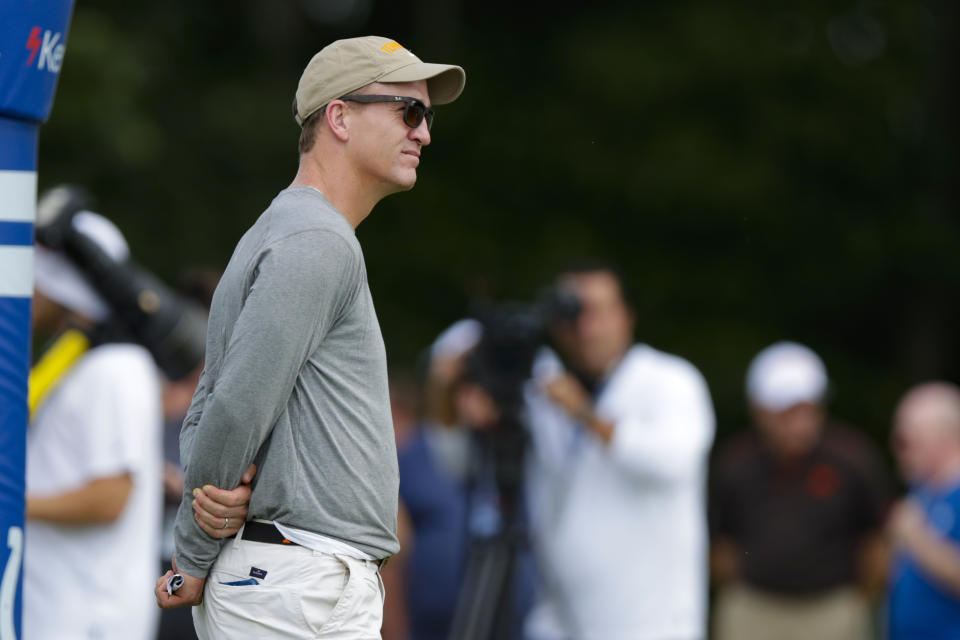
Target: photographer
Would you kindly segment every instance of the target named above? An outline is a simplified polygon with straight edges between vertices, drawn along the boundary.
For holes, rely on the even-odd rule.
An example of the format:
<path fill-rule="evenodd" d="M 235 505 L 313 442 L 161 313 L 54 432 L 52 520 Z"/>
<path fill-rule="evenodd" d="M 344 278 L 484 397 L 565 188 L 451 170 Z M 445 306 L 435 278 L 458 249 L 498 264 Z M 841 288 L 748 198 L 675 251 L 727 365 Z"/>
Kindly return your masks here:
<path fill-rule="evenodd" d="M 23 593 L 25 638 L 148 640 L 154 637 L 157 613 L 149 585 L 156 565 L 161 511 L 161 447 L 160 379 L 149 350 L 133 343 L 102 343 L 98 338 L 112 321 L 113 311 L 67 254 L 37 245 L 35 266 L 36 292 L 33 303 L 33 328 L 40 334 L 60 337 L 41 359 L 31 376 L 32 418 L 27 438 L 27 517 Z M 130 252 L 119 230 L 104 217 L 82 210 L 70 220 L 72 230 L 116 262 L 126 261 Z"/>
<path fill-rule="evenodd" d="M 558 352 L 543 351 L 537 358 L 527 400 L 532 440 L 532 453 L 527 477 L 534 543 L 545 584 L 540 601 L 527 620 L 528 636 L 537 640 L 587 640 L 697 639 L 705 637 L 707 577 L 704 487 L 707 455 L 713 438 L 714 418 L 707 386 L 698 371 L 688 362 L 645 345 L 632 345 L 634 322 L 622 280 L 614 267 L 600 262 L 578 265 L 559 274 L 557 286 L 579 298 L 581 309 L 576 319 L 553 330 Z"/>

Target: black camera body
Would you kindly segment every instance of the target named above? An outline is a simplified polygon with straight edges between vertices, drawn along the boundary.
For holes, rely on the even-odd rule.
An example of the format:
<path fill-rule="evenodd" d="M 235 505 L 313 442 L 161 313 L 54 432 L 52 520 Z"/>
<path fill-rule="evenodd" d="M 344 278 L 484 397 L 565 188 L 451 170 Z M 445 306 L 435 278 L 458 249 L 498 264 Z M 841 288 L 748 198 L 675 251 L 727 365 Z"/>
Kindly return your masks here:
<path fill-rule="evenodd" d="M 479 306 L 474 315 L 483 325 L 481 340 L 468 358 L 466 370 L 467 377 L 483 387 L 493 398 L 499 409 L 518 413 L 523 404 L 523 384 L 530 378 L 535 357 L 541 347 L 553 345 L 552 333 L 556 328 L 576 322 L 581 312 L 581 304 L 578 298 L 569 291 L 552 287 L 544 290 L 534 303 L 507 303 Z"/>
<path fill-rule="evenodd" d="M 126 338 L 147 348 L 166 377 L 171 380 L 181 380 L 203 363 L 207 313 L 197 305 L 187 301 L 176 294 L 154 276 L 131 261 L 116 261 L 85 235 L 75 230 L 71 220 L 79 211 L 92 210 L 92 199 L 83 188 L 70 185 L 61 185 L 44 192 L 38 202 L 36 237 L 38 244 L 65 254 L 108 304 L 113 312 L 104 333 L 119 339 Z"/>

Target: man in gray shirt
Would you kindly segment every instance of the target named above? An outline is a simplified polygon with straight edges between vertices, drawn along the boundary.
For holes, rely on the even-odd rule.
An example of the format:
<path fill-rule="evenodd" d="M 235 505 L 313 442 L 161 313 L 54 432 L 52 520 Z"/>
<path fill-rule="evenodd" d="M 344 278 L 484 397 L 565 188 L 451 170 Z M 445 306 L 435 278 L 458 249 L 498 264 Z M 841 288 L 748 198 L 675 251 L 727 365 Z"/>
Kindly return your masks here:
<path fill-rule="evenodd" d="M 174 566 L 185 582 L 171 594 L 166 587 L 172 572 L 158 579 L 156 593 L 160 607 L 195 605 L 194 620 L 200 638 L 252 637 L 289 638 L 378 638 L 383 596 L 378 564 L 399 550 L 396 536 L 398 477 L 388 393 L 385 349 L 369 291 L 363 256 L 353 230 L 384 196 L 413 187 L 422 149 L 430 143 L 431 105 L 452 102 L 461 92 L 466 78 L 460 66 L 426 64 L 393 40 L 373 36 L 336 41 L 315 55 L 300 78 L 293 113 L 301 128 L 299 170 L 291 186 L 280 193 L 238 244 L 213 298 L 208 331 L 206 365 L 181 433 L 181 454 L 186 474 L 184 498 L 177 517 Z M 212 487 L 236 487 L 251 463 L 257 466 L 247 520 L 232 541 L 211 536 L 211 530 L 232 531 L 228 510 L 220 527 L 195 515 L 194 498 Z"/>

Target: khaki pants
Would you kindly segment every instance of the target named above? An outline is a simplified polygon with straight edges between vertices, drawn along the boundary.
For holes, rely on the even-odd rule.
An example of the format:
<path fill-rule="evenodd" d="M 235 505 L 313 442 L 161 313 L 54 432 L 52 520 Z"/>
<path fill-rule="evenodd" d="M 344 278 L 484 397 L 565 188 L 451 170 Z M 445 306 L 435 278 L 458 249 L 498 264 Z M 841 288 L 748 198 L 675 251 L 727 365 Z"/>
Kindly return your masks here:
<path fill-rule="evenodd" d="M 871 637 L 870 611 L 865 598 L 854 588 L 840 588 L 818 595 L 802 597 L 789 597 L 771 594 L 740 584 L 724 587 L 718 595 L 714 616 L 714 639 L 719 640 L 867 640 Z"/>
<path fill-rule="evenodd" d="M 238 537 L 224 545 L 209 575 L 205 586 L 203 603 L 193 609 L 195 627 L 200 640 L 272 639 L 299 640 L 380 640 L 384 591 L 376 563 L 314 551 L 301 547 L 246 541 Z M 225 584 L 250 582 L 252 573 L 258 584 Z"/>

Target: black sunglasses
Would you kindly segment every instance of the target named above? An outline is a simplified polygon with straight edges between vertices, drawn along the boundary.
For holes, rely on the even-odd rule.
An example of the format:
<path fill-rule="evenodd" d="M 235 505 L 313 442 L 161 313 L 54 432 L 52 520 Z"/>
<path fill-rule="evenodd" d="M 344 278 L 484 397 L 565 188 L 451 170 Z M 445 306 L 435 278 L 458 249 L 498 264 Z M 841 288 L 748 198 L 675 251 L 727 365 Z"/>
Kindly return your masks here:
<path fill-rule="evenodd" d="M 432 128 L 434 117 L 434 111 L 418 99 L 404 96 L 374 95 L 361 94 L 341 97 L 340 100 L 369 104 L 370 103 L 380 103 L 401 102 L 405 104 L 403 120 L 406 125 L 412 128 L 418 128 L 425 118 L 428 130 Z"/>

